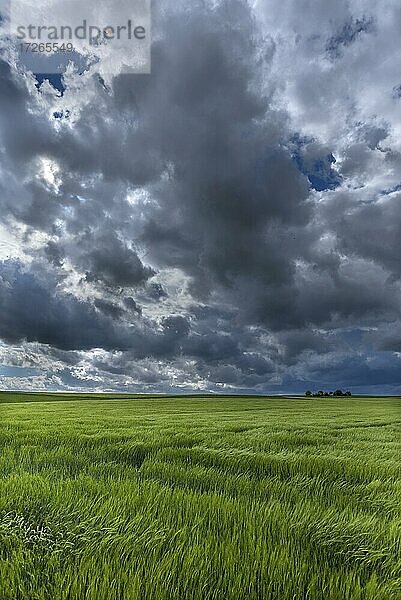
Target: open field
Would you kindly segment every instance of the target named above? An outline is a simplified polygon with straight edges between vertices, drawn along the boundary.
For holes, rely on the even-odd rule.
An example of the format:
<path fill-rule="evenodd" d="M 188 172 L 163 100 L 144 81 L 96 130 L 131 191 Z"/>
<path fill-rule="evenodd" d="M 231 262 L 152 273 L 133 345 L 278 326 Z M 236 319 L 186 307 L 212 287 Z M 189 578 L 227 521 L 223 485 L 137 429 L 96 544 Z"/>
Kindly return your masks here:
<path fill-rule="evenodd" d="M 401 598 L 401 435 L 401 399 L 366 399 L 166 398 L 63 398 L 56 402 L 52 396 L 35 397 L 7 394 L 0 396 L 0 600 L 393 600 Z"/>

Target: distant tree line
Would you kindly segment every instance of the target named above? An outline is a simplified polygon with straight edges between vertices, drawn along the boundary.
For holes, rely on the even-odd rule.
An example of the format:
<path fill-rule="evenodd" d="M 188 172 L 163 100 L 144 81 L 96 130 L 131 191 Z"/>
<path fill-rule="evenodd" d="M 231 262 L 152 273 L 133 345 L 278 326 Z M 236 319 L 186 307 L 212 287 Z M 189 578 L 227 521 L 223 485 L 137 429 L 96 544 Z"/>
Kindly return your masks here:
<path fill-rule="evenodd" d="M 349 390 L 345 391 L 341 390 L 342 389 L 338 389 L 334 391 L 324 391 L 320 390 L 316 392 L 312 392 L 311 390 L 307 390 L 305 394 L 305 396 L 310 397 L 351 397 L 352 395 L 350 391 Z"/>

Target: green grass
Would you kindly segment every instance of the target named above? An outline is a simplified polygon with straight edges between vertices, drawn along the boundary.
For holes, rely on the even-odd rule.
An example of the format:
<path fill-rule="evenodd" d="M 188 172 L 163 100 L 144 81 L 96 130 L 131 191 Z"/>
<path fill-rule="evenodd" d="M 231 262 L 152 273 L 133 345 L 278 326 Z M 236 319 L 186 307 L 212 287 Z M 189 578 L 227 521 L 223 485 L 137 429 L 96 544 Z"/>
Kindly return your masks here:
<path fill-rule="evenodd" d="M 401 466 L 401 399 L 363 399 L 169 398 L 65 397 L 6 394 L 0 396 L 0 600 L 393 600 L 401 598 Z"/>

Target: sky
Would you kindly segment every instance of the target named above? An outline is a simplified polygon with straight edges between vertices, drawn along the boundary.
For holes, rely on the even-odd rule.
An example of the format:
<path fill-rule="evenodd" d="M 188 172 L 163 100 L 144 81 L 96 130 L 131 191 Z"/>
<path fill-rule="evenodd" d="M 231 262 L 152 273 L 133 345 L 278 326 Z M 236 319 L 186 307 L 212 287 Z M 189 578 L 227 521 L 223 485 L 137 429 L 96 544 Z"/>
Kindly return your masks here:
<path fill-rule="evenodd" d="M 61 85 L 30 72 L 18 63 L 15 39 L 2 36 L 0 58 L 0 389 L 145 392 L 297 393 L 309 390 L 346 388 L 356 393 L 401 394 L 401 3 L 397 0 L 254 0 L 195 0 L 191 2 L 155 0 L 152 7 L 152 74 L 123 74 L 115 63 L 112 76 L 101 77 L 93 65 L 86 70 L 68 67 Z"/>

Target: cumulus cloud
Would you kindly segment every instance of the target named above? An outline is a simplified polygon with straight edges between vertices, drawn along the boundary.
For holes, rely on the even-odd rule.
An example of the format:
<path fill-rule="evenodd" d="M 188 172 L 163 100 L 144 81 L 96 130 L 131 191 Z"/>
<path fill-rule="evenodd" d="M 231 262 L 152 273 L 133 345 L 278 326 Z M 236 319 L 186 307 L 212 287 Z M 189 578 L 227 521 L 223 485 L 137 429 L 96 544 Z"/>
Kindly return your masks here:
<path fill-rule="evenodd" d="M 290 0 L 249 3 L 244 0 L 197 1 L 188 5 L 166 1 L 155 8 L 151 75 L 118 75 L 106 82 L 91 70 L 81 74 L 66 70 L 63 94 L 25 72 L 15 62 L 9 40 L 3 41 L 3 57 L 0 63 L 0 221 L 18 240 L 17 258 L 0 264 L 0 337 L 14 352 L 11 363 L 36 353 L 44 387 L 150 390 L 195 389 L 231 389 L 263 392 L 300 390 L 320 379 L 343 387 L 398 386 L 398 337 L 388 333 L 400 325 L 400 264 L 396 245 L 401 235 L 399 102 L 392 47 L 400 43 L 396 23 L 401 11 L 395 0 L 386 0 L 385 9 L 357 0 L 312 3 Z M 18 380 L 14 372 L 8 386 Z"/>

